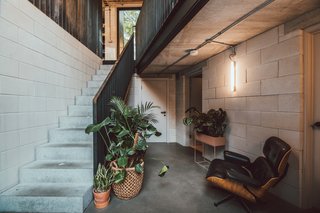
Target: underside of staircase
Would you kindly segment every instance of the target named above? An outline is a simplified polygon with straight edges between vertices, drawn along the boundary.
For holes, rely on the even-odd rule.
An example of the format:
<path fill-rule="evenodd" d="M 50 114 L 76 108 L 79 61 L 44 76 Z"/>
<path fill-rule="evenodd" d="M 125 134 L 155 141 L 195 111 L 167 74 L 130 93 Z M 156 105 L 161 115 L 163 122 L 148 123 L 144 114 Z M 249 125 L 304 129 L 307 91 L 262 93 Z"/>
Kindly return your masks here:
<path fill-rule="evenodd" d="M 92 199 L 93 167 L 93 139 L 92 135 L 87 135 L 84 131 L 85 127 L 93 121 L 92 116 L 93 111 L 92 106 L 92 100 L 102 83 L 109 73 L 112 65 L 101 65 L 100 69 L 92 76 L 92 80 L 87 82 L 87 87 L 82 89 L 81 96 L 75 96 L 75 105 L 68 106 L 68 115 L 59 117 L 59 128 L 53 129 L 49 131 L 49 143 L 38 146 L 36 150 L 36 160 L 20 168 L 19 173 L 19 184 L 4 192 L 0 196 L 0 212 L 83 212 Z"/>

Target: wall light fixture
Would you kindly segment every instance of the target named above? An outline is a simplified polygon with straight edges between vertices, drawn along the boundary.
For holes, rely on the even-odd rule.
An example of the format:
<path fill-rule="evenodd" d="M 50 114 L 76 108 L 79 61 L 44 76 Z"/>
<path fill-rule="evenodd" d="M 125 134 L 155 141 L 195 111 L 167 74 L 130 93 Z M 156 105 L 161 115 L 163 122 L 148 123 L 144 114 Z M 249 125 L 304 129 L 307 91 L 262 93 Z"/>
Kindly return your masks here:
<path fill-rule="evenodd" d="M 236 61 L 234 59 L 235 55 L 236 57 L 235 47 L 233 47 L 231 48 L 232 52 L 229 56 L 230 62 L 231 60 L 230 65 L 230 88 L 232 92 L 235 92 L 236 90 Z"/>

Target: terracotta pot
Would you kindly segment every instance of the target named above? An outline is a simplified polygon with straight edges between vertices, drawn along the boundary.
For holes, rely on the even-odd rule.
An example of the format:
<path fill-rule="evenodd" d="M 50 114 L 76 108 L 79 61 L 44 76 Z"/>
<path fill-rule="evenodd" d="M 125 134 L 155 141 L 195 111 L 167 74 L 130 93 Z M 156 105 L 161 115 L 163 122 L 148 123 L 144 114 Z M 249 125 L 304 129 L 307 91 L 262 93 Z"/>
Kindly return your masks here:
<path fill-rule="evenodd" d="M 110 192 L 111 188 L 109 188 L 109 190 L 105 192 L 95 192 L 95 190 L 93 190 L 94 197 L 94 201 L 95 207 L 101 209 L 99 208 L 104 208 L 108 206 L 109 205 L 110 197 Z"/>

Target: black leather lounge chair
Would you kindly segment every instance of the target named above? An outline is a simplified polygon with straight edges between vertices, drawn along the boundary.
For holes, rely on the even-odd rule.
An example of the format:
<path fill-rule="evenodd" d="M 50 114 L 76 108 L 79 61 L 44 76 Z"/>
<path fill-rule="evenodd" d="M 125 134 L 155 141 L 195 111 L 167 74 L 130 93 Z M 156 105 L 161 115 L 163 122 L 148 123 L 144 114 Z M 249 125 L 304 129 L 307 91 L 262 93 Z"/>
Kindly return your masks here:
<path fill-rule="evenodd" d="M 245 201 L 249 201 L 254 203 L 262 199 L 268 189 L 280 181 L 287 171 L 289 155 L 291 151 L 291 147 L 281 139 L 276 137 L 271 137 L 264 143 L 263 152 L 264 156 L 258 157 L 255 161 L 251 163 L 249 158 L 240 154 L 228 151 L 224 151 L 224 160 L 218 159 L 214 159 L 211 163 L 206 178 L 216 186 L 230 192 L 230 195 L 218 202 L 213 203 L 217 206 L 233 198 L 237 198 L 241 203 L 247 212 L 251 212 Z"/>

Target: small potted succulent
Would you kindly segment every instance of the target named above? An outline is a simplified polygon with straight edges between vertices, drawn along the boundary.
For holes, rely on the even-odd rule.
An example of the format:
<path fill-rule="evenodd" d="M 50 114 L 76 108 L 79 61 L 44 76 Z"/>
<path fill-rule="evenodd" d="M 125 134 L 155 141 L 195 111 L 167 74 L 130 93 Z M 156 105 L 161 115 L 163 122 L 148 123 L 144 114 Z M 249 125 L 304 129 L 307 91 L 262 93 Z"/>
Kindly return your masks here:
<path fill-rule="evenodd" d="M 100 164 L 99 163 L 97 171 L 94 177 L 94 187 L 93 191 L 94 197 L 94 203 L 96 208 L 104 208 L 108 206 L 109 204 L 110 198 L 110 194 L 111 186 L 114 180 L 114 176 L 113 173 L 110 168 L 106 169 L 106 167 Z"/>

